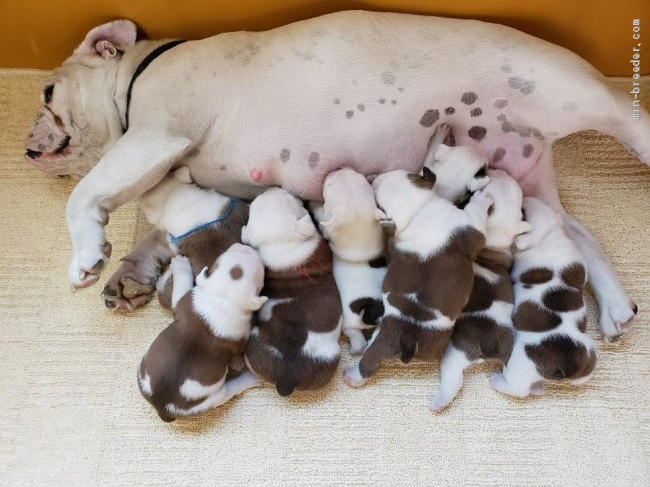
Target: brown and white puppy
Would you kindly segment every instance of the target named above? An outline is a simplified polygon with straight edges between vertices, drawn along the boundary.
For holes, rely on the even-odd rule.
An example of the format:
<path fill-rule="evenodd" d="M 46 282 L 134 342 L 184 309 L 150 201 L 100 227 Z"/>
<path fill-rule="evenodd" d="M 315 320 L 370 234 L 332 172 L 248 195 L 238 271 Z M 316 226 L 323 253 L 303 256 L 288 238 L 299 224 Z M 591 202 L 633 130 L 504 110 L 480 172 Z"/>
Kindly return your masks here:
<path fill-rule="evenodd" d="M 387 265 L 384 253 L 385 237 L 379 222 L 385 218 L 385 214 L 376 207 L 374 192 L 366 177 L 349 168 L 344 168 L 331 173 L 326 177 L 323 189 L 324 205 L 311 205 L 315 217 L 333 252 L 333 274 L 341 299 L 343 314 L 343 332 L 349 339 L 351 353 L 362 353 L 366 346 L 366 339 L 362 331 L 374 328 L 384 312 L 381 288 L 387 269 Z"/>
<path fill-rule="evenodd" d="M 545 380 L 566 380 L 573 384 L 582 384 L 590 378 L 596 362 L 596 354 L 593 340 L 586 333 L 586 311 L 583 299 L 583 290 L 587 276 L 581 254 L 564 232 L 560 215 L 540 200 L 526 196 L 523 204 L 526 220 L 533 226 L 531 231 L 515 239 L 516 250 L 512 272 L 514 284 L 515 310 L 513 319 L 515 330 L 515 341 L 512 353 L 503 372 L 493 374 L 490 379 L 491 386 L 501 392 L 518 397 L 543 394 Z"/>
<path fill-rule="evenodd" d="M 439 412 L 449 405 L 462 387 L 464 370 L 470 365 L 482 362 L 487 359 L 496 359 L 505 364 L 509 358 L 514 340 L 512 317 L 514 305 L 513 287 L 510 276 L 513 258 L 511 249 L 515 236 L 530 230 L 530 224 L 522 220 L 522 192 L 517 182 L 502 170 L 488 170 L 490 181 L 484 190 L 494 199 L 493 208 L 487 219 L 485 248 L 480 251 L 474 265 L 474 283 L 469 301 L 455 324 L 450 341 L 446 348 L 440 364 L 440 385 L 437 395 L 431 399 L 430 406 L 433 412 Z"/>
<path fill-rule="evenodd" d="M 205 267 L 211 266 L 217 258 L 232 245 L 240 242 L 241 230 L 248 218 L 248 205 L 240 201 L 226 197 L 213 190 L 202 188 L 192 182 L 188 167 L 181 167 L 161 181 L 158 185 L 140 197 L 139 204 L 149 221 L 159 229 L 167 233 L 172 252 L 189 258 L 195 277 Z M 168 270 L 158 281 L 157 286 L 159 300 L 163 306 L 169 308 L 172 289 L 171 274 Z"/>
<path fill-rule="evenodd" d="M 336 370 L 340 357 L 339 339 L 341 330 L 341 302 L 332 273 L 332 255 L 327 243 L 318 233 L 309 214 L 299 199 L 281 188 L 271 188 L 256 198 L 251 204 L 249 222 L 242 230 L 242 240 L 257 249 L 266 268 L 263 292 L 269 299 L 260 310 L 245 353 L 246 362 L 250 369 L 274 384 L 280 395 L 287 396 L 297 389 L 316 389 L 325 386 L 331 379 Z"/>
<path fill-rule="evenodd" d="M 256 252 L 248 246 L 234 244 L 213 263 L 209 272 L 206 266 L 197 277 L 195 287 L 190 261 L 182 256 L 173 257 L 171 266 L 174 277 L 174 296 L 173 301 L 175 320 L 156 337 L 143 358 L 138 371 L 138 383 L 143 396 L 151 403 L 164 421 L 172 421 L 178 417 L 197 415 L 221 404 L 247 389 L 262 383 L 258 377 L 247 371 L 230 380 L 225 380 L 232 358 L 243 352 L 250 332 L 252 315 L 268 298 L 259 296 L 263 283 L 264 267 Z"/>
<path fill-rule="evenodd" d="M 385 313 L 358 366 L 348 369 L 344 373 L 344 380 L 348 385 L 359 386 L 376 373 L 383 359 L 399 356 L 403 363 L 409 363 L 417 352 L 426 359 L 439 356 L 449 340 L 454 323 L 467 303 L 473 284 L 473 262 L 485 242 L 485 224 L 492 198 L 485 192 L 475 192 L 463 211 L 435 193 L 435 175 L 425 166 L 422 176 L 401 171 L 394 171 L 380 175 L 372 182 L 378 205 L 395 224 L 393 237 L 388 251 L 389 267 L 382 288 Z"/>

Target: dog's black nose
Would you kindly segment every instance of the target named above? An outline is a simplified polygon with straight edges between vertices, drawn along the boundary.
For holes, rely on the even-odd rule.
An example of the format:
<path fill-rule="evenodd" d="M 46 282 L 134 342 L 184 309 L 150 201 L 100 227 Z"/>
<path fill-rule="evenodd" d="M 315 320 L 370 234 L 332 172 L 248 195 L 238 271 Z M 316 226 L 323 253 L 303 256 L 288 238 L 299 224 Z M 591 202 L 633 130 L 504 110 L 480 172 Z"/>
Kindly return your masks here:
<path fill-rule="evenodd" d="M 26 156 L 31 157 L 29 158 L 35 159 L 41 156 L 42 154 L 43 153 L 39 151 L 27 150 L 26 152 Z"/>

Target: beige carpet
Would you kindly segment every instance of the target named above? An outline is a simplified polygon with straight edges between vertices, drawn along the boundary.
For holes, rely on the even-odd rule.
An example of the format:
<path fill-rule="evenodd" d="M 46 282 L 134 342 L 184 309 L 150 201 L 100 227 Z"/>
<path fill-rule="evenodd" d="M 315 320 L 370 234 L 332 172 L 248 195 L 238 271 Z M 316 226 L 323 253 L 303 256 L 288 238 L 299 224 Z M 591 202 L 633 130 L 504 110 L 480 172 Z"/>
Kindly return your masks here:
<path fill-rule="evenodd" d="M 23 162 L 22 142 L 39 102 L 38 96 L 45 71 L 0 70 L 0 361 L 0 484 L 45 486 L 148 485 L 410 486 L 439 485 L 594 485 L 611 486 L 650 485 L 650 245 L 650 170 L 631 157 L 612 139 L 588 132 L 559 142 L 556 151 L 559 182 L 565 206 L 598 236 L 626 287 L 641 309 L 635 328 L 618 346 L 599 343 L 600 356 L 594 379 L 583 388 L 549 387 L 545 397 L 514 401 L 489 389 L 486 374 L 495 367 L 485 366 L 469 374 L 462 394 L 446 413 L 434 417 L 427 408 L 427 400 L 438 381 L 437 366 L 420 363 L 405 369 L 396 365 L 383 368 L 377 378 L 360 390 L 347 389 L 338 378 L 324 392 L 281 399 L 270 386 L 250 391 L 227 405 L 200 418 L 163 424 L 140 396 L 135 379 L 136 366 L 146 345 L 170 319 L 154 303 L 129 316 L 115 315 L 105 309 L 99 295 L 107 275 L 118 265 L 115 258 L 98 286 L 71 294 L 66 276 L 70 247 L 63 211 L 74 181 L 44 176 Z M 132 204 L 113 214 L 107 232 L 116 258 L 126 253 L 147 230 L 147 223 Z M 589 330 L 599 339 L 594 300 L 590 296 Z M 650 97 L 650 79 L 643 84 L 646 106 Z M 614 82 L 627 89 L 628 79 Z"/>

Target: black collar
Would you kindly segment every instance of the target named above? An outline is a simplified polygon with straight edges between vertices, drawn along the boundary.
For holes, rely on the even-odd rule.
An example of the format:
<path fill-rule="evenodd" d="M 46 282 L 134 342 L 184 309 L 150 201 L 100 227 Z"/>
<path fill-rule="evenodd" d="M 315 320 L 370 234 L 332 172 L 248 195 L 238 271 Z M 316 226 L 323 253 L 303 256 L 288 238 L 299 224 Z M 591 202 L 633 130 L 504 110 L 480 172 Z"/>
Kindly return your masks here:
<path fill-rule="evenodd" d="M 177 45 L 187 41 L 184 40 L 173 40 L 158 47 L 145 57 L 143 61 L 138 66 L 133 75 L 128 88 L 127 94 L 125 116 L 125 125 L 123 128 L 123 132 L 127 131 L 129 127 L 129 111 L 133 87 L 136 80 L 149 65 L 152 62 L 159 56 Z"/>

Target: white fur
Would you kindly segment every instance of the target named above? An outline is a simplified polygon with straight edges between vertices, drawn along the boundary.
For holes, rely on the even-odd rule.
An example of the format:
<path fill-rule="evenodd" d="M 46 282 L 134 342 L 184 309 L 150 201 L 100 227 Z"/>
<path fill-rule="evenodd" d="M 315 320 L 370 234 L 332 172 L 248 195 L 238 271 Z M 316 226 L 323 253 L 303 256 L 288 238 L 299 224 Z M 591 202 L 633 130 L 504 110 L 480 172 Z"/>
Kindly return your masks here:
<path fill-rule="evenodd" d="M 225 381 L 225 375 L 217 383 L 206 386 L 195 380 L 188 378 L 184 381 L 179 390 L 180 394 L 189 401 L 191 401 L 206 397 L 214 393 L 222 387 Z"/>
<path fill-rule="evenodd" d="M 341 320 L 335 329 L 329 332 L 320 333 L 309 331 L 306 341 L 302 348 L 302 353 L 313 360 L 327 362 L 331 362 L 337 360 L 340 355 L 339 339 L 341 333 L 342 321 Z"/>
<path fill-rule="evenodd" d="M 152 397 L 153 393 L 151 385 L 151 379 L 149 375 L 147 373 L 143 378 L 139 373 L 138 375 L 138 380 L 140 388 L 143 394 L 144 394 L 148 397 Z"/>
<path fill-rule="evenodd" d="M 448 406 L 461 389 L 463 384 L 463 374 L 465 369 L 472 364 L 467 358 L 464 352 L 456 348 L 450 343 L 446 348 L 440 364 L 440 373 L 441 381 L 438 392 L 430 401 L 430 408 L 435 412 L 439 412 Z M 472 363 L 478 363 L 481 361 L 476 361 Z"/>
<path fill-rule="evenodd" d="M 257 314 L 257 322 L 265 322 L 270 321 L 273 315 L 273 308 L 277 305 L 287 304 L 293 302 L 293 298 L 287 298 L 281 299 L 271 298 L 266 301 L 259 310 Z"/>

